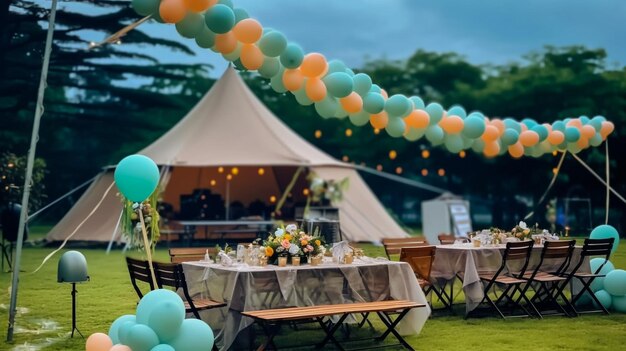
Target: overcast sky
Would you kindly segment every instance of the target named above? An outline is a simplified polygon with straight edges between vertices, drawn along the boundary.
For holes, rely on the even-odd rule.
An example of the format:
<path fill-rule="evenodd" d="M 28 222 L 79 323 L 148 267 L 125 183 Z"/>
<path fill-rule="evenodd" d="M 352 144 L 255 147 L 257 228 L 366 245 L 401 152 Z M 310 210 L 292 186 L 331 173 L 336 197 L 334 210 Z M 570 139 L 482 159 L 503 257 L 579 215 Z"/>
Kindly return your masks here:
<path fill-rule="evenodd" d="M 341 59 L 354 68 L 360 66 L 366 58 L 406 58 L 418 48 L 440 52 L 451 51 L 461 54 L 474 63 L 491 63 L 500 64 L 519 59 L 528 52 L 539 50 L 546 45 L 560 46 L 582 44 L 592 48 L 605 48 L 608 53 L 608 62 L 626 66 L 626 0 L 392 0 L 233 0 L 236 7 L 242 7 L 265 26 L 281 30 L 291 40 L 298 42 L 308 52 L 314 51 L 323 53 L 329 58 Z M 215 53 L 197 48 L 196 44 L 177 35 L 174 27 L 154 24 L 145 27 L 164 36 L 190 42 L 199 54 L 195 57 L 166 54 L 163 61 L 207 62 L 219 67 L 225 67 L 223 59 Z"/>

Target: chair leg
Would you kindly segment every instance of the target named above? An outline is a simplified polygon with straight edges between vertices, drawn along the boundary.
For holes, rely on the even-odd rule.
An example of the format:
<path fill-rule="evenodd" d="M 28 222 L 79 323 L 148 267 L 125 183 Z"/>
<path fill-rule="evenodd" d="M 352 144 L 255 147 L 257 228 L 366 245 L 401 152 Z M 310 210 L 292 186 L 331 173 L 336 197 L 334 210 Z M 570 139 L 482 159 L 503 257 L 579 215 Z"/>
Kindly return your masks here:
<path fill-rule="evenodd" d="M 408 350 L 414 350 L 395 329 L 398 324 L 411 309 L 404 309 L 398 316 L 395 320 L 391 321 L 388 315 L 382 312 L 377 312 L 382 322 L 387 326 L 387 330 L 380 336 L 375 339 L 378 341 L 383 341 L 390 333 L 394 335 L 399 342 Z"/>

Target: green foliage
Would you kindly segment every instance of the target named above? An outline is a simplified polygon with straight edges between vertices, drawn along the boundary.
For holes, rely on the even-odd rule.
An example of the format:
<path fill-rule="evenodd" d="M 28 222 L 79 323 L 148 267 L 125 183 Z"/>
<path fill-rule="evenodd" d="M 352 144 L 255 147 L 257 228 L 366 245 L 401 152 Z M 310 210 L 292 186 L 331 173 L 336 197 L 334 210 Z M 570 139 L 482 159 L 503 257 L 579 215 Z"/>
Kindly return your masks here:
<path fill-rule="evenodd" d="M 0 155 L 0 209 L 10 202 L 17 203 L 21 203 L 23 191 L 22 190 L 24 184 L 27 160 L 27 156 L 18 156 L 9 152 L 5 152 Z M 34 165 L 32 177 L 32 184 L 29 200 L 29 208 L 31 213 L 39 208 L 46 198 L 45 189 L 46 189 L 44 180 L 46 172 L 46 162 L 40 158 L 36 158 Z"/>

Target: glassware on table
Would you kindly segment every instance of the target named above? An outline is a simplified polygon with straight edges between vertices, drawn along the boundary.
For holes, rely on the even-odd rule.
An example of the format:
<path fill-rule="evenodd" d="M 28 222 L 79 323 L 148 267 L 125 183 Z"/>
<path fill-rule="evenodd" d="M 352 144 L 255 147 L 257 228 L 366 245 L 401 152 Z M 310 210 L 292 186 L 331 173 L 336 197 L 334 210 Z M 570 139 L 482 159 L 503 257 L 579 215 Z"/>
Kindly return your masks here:
<path fill-rule="evenodd" d="M 473 247 L 480 247 L 481 245 L 481 240 L 475 237 L 472 239 Z"/>
<path fill-rule="evenodd" d="M 263 257 L 259 258 L 259 266 L 263 267 L 267 266 L 268 262 L 268 258 L 266 257 Z"/>
<path fill-rule="evenodd" d="M 310 256 L 309 258 L 309 262 L 311 266 L 317 266 L 321 263 L 322 259 L 322 257 L 318 256 Z"/>
<path fill-rule="evenodd" d="M 245 246 L 241 244 L 237 245 L 236 258 L 237 263 L 243 263 L 245 258 Z"/>
<path fill-rule="evenodd" d="M 281 267 L 286 267 L 287 263 L 287 256 L 279 256 L 278 259 L 278 266 Z"/>
<path fill-rule="evenodd" d="M 291 258 L 291 262 L 293 266 L 300 266 L 301 261 L 301 257 L 299 256 L 294 256 Z"/>
<path fill-rule="evenodd" d="M 352 264 L 353 262 L 353 255 L 351 254 L 347 254 L 344 256 L 343 263 L 346 264 Z"/>

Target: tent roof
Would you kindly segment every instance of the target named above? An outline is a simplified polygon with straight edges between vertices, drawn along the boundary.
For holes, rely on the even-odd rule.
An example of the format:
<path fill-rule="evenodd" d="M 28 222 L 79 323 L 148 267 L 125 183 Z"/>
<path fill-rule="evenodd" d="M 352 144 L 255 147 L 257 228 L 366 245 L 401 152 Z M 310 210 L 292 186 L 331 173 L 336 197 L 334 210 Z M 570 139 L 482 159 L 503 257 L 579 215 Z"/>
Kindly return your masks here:
<path fill-rule="evenodd" d="M 258 100 L 233 68 L 229 67 L 221 78 L 188 114 L 171 129 L 139 153 L 151 158 L 159 165 L 187 166 L 254 165 L 344 165 L 310 144 L 290 129 L 268 110 L 263 103 Z"/>

